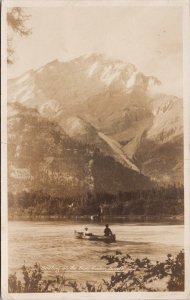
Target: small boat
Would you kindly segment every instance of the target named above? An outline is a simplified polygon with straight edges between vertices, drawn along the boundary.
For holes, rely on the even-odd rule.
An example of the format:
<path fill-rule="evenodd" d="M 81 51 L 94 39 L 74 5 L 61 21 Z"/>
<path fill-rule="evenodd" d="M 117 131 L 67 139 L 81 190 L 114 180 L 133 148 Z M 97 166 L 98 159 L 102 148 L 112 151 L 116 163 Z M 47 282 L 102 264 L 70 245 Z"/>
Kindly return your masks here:
<path fill-rule="evenodd" d="M 98 241 L 111 242 L 115 242 L 116 240 L 116 236 L 117 235 L 113 234 L 109 236 L 100 235 L 96 235 L 91 233 L 85 233 L 84 235 L 84 232 L 79 232 L 75 230 L 74 233 L 76 239 L 83 239 L 93 241 Z"/>

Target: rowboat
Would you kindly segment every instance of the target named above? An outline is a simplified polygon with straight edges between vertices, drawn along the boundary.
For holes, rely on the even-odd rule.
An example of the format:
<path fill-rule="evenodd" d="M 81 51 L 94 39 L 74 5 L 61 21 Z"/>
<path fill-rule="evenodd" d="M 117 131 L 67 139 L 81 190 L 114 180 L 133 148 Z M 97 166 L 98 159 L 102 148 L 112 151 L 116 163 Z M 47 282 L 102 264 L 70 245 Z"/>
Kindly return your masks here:
<path fill-rule="evenodd" d="M 115 242 L 116 240 L 116 236 L 117 235 L 113 234 L 109 236 L 99 235 L 97 235 L 90 233 L 79 232 L 75 230 L 74 233 L 76 239 L 83 239 L 92 241 L 96 241 L 111 242 Z"/>

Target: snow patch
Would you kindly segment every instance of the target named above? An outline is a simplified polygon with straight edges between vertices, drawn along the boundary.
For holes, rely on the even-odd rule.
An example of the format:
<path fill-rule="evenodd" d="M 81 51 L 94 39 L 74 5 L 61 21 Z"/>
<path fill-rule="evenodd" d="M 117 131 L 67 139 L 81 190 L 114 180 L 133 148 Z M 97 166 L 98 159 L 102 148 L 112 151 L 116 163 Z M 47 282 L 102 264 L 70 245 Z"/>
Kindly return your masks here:
<path fill-rule="evenodd" d="M 17 84 L 23 83 L 23 82 L 29 78 L 31 74 L 29 73 L 31 72 L 28 72 L 26 73 L 17 79 Z"/>
<path fill-rule="evenodd" d="M 51 99 L 45 103 L 44 104 L 40 106 L 40 112 L 50 112 L 50 113 L 52 112 L 57 113 L 61 108 L 59 104 L 56 100 L 52 99 Z"/>
<path fill-rule="evenodd" d="M 81 128 L 81 124 L 79 119 L 75 118 L 73 118 L 70 123 L 70 128 L 71 130 L 75 130 Z"/>
<path fill-rule="evenodd" d="M 158 84 L 158 81 L 157 83 L 154 77 L 149 77 L 148 84 L 148 88 L 152 88 L 156 85 L 154 84 Z"/>
<path fill-rule="evenodd" d="M 24 168 L 17 168 L 13 166 L 12 165 L 10 173 L 10 177 L 17 179 L 26 180 L 33 179 L 33 177 L 30 172 L 30 169 Z"/>
<path fill-rule="evenodd" d="M 72 117 L 68 119 L 66 125 L 65 129 L 67 133 L 71 136 L 82 135 L 87 133 L 86 127 L 85 126 L 80 118 L 76 117 Z"/>
<path fill-rule="evenodd" d="M 43 67 L 39 67 L 41 68 L 37 69 L 36 73 L 41 73 L 44 68 Z"/>
<path fill-rule="evenodd" d="M 113 80 L 117 78 L 120 74 L 125 65 L 126 64 L 120 63 L 119 63 L 115 65 L 110 65 L 105 67 L 101 76 L 101 78 L 102 82 L 104 82 L 108 87 L 113 81 Z"/>
<path fill-rule="evenodd" d="M 33 90 L 30 90 L 26 91 L 26 93 L 22 96 L 21 96 L 19 100 L 21 100 L 18 102 L 23 103 L 27 101 L 27 100 L 31 98 L 33 94 Z"/>
<path fill-rule="evenodd" d="M 23 93 L 27 91 L 29 87 L 27 86 L 29 85 L 23 85 L 19 86 L 19 87 L 14 94 L 15 99 L 16 98 Z"/>
<path fill-rule="evenodd" d="M 91 77 L 96 69 L 98 65 L 98 62 L 95 62 L 95 63 L 91 65 L 87 71 L 87 73 L 88 77 Z"/>
<path fill-rule="evenodd" d="M 137 70 L 136 72 L 134 72 L 128 80 L 126 84 L 126 88 L 128 89 L 133 87 L 136 83 L 136 79 L 138 72 Z"/>
<path fill-rule="evenodd" d="M 30 89 L 32 88 L 28 89 L 28 88 L 26 85 L 25 87 L 20 89 L 16 92 L 15 93 L 13 97 L 13 102 L 15 102 L 20 101 L 18 102 L 23 103 L 27 101 L 31 98 L 32 98 L 33 94 L 33 89 L 35 88 Z"/>

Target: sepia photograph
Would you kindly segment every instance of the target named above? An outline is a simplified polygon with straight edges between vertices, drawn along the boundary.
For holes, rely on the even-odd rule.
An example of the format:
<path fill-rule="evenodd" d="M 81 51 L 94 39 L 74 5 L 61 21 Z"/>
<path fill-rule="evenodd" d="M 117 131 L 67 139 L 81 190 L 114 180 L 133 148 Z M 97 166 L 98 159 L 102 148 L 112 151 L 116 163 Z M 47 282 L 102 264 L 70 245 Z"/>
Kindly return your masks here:
<path fill-rule="evenodd" d="M 189 142 L 187 73 L 187 48 L 189 1 L 139 1 L 91 1 L 13 0 L 2 2 L 2 81 L 3 85 L 2 102 L 2 246 L 3 263 L 2 299 L 55 299 L 90 299 L 147 299 L 189 299 L 189 248 L 189 197 Z"/>

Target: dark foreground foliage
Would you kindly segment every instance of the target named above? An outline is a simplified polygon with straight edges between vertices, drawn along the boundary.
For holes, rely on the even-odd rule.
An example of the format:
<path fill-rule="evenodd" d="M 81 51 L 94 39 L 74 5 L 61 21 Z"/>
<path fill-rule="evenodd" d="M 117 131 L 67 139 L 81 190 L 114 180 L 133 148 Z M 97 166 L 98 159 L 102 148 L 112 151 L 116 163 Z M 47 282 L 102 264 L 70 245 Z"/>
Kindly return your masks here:
<path fill-rule="evenodd" d="M 140 291 L 184 291 L 184 251 L 181 251 L 175 258 L 170 254 L 167 255 L 167 259 L 163 262 L 152 263 L 148 258 L 138 259 L 134 259 L 128 254 L 124 255 L 118 250 L 115 255 L 106 255 L 101 257 L 101 259 L 106 261 L 106 265 L 113 265 L 121 270 L 112 275 L 109 280 L 102 279 L 101 281 L 94 283 L 86 282 L 82 284 L 78 283 L 74 280 L 70 280 L 65 277 L 65 275 L 61 276 L 57 276 L 53 279 L 47 280 L 43 279 L 43 271 L 40 265 L 36 263 L 33 267 L 22 266 L 23 281 L 18 280 L 16 273 L 9 276 L 8 283 L 10 293 L 27 293 L 64 292 L 103 292 L 107 291 L 111 292 Z M 164 280 L 165 287 L 160 288 L 160 283 Z"/>

